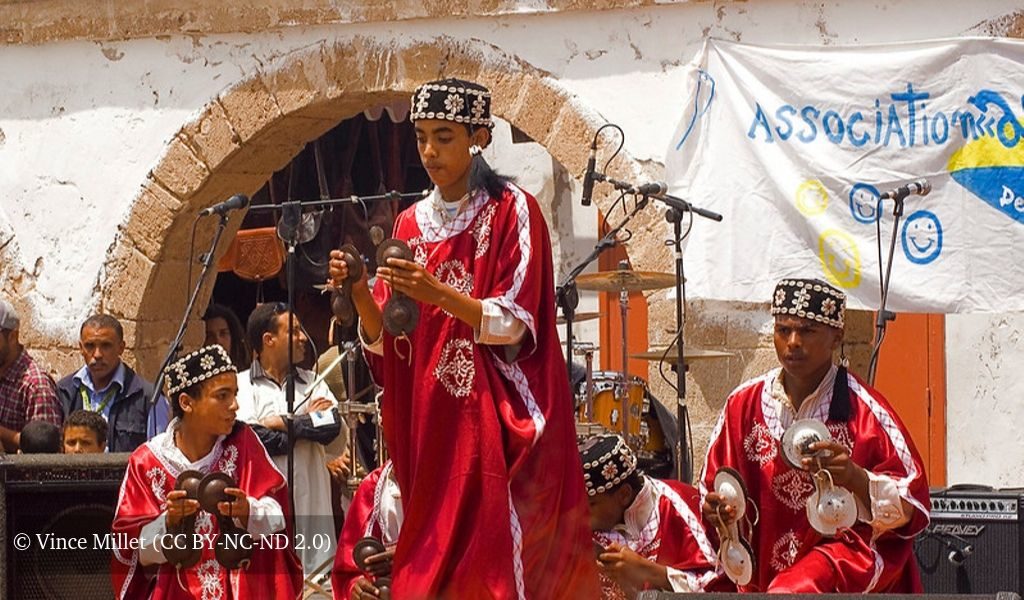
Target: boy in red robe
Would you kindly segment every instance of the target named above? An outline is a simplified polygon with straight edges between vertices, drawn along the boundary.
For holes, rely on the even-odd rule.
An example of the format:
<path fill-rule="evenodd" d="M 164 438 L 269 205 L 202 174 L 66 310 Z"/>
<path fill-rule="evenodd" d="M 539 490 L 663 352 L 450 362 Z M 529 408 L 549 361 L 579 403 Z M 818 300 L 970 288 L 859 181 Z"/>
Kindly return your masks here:
<path fill-rule="evenodd" d="M 715 473 L 725 465 L 739 472 L 759 516 L 749 541 L 757 562 L 753 577 L 741 590 L 783 593 L 899 593 L 923 591 L 913 552 L 913 538 L 927 526 L 929 499 L 923 464 L 907 430 L 885 398 L 842 366 L 833 365 L 833 352 L 840 347 L 843 338 L 845 295 L 825 282 L 805 279 L 781 280 L 773 295 L 774 343 L 782 367 L 740 386 L 730 396 L 712 435 L 701 481 L 704 517 L 715 524 L 721 499 L 713 490 Z M 853 525 L 828 538 L 811 527 L 806 500 L 816 491 L 809 469 L 818 467 L 817 461 L 830 473 L 833 483 L 853 493 L 858 515 Z M 797 419 L 813 419 L 825 424 L 833 439 L 814 442 L 808 449 L 818 454 L 817 459 L 802 458 L 802 469 L 791 468 L 784 460 L 780 441 L 788 427 Z M 725 523 L 735 522 L 734 507 L 721 505 Z"/>
<path fill-rule="evenodd" d="M 699 517 L 698 490 L 685 483 L 652 479 L 637 470 L 636 456 L 619 435 L 600 435 L 585 441 L 580 447 L 590 507 L 594 543 L 602 549 L 597 557 L 601 572 L 604 598 L 633 597 L 638 591 L 648 589 L 682 592 L 704 592 L 717 578 L 715 553 Z"/>
<path fill-rule="evenodd" d="M 237 384 L 236 369 L 224 349 L 215 344 L 192 353 L 168 366 L 168 393 L 174 418 L 166 430 L 131 453 L 112 528 L 119 542 L 112 561 L 113 588 L 118 599 L 262 599 L 295 598 L 302 589 L 302 571 L 292 547 L 287 521 L 289 508 L 286 481 L 270 460 L 258 438 L 247 425 L 235 421 Z M 233 500 L 218 503 L 219 515 L 212 515 L 200 509 L 198 500 L 186 498 L 186 491 L 174 489 L 179 474 L 190 469 L 204 473 L 221 472 L 231 477 L 238 486 L 224 490 Z M 225 516 L 252 535 L 254 548 L 248 568 L 229 570 L 216 559 L 212 541 L 219 532 L 218 519 Z M 167 536 L 189 516 L 195 516 L 195 534 L 206 536 L 198 563 L 178 571 L 164 555 L 168 540 L 178 546 L 178 539 Z"/>
<path fill-rule="evenodd" d="M 453 79 L 422 84 L 413 94 L 410 118 L 414 122 L 420 158 L 435 186 L 430 195 L 399 215 L 392 234 L 411 246 L 413 261 L 393 258 L 377 269 L 378 282 L 371 294 L 364 279 L 352 284 L 352 300 L 360 319 L 360 332 L 376 382 L 384 388 L 382 407 L 384 436 L 407 510 L 394 559 L 393 594 L 403 598 L 595 598 L 599 592 L 590 547 L 586 499 L 576 446 L 571 396 L 555 325 L 554 275 L 548 229 L 535 198 L 491 170 L 480 153 L 491 140 L 490 93 L 478 84 Z M 406 336 L 395 336 L 383 328 L 382 310 L 397 291 L 413 299 L 419 314 L 418 325 Z M 349 273 L 340 252 L 334 252 L 330 271 L 334 284 L 339 286 Z"/>

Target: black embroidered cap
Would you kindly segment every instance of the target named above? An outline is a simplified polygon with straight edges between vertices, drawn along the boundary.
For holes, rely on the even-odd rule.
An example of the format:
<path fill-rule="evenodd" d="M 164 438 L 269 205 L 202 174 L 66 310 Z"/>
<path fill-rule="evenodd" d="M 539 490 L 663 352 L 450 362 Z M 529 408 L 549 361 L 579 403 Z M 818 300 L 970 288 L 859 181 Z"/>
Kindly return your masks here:
<path fill-rule="evenodd" d="M 586 440 L 580 445 L 579 449 L 583 465 L 585 485 L 589 496 L 594 496 L 608 491 L 618 485 L 636 471 L 637 465 L 636 457 L 627 445 L 623 438 L 617 435 L 600 435 Z"/>
<path fill-rule="evenodd" d="M 493 128 L 494 124 L 490 115 L 491 95 L 488 89 L 477 83 L 456 79 L 446 79 L 426 83 L 420 86 L 414 91 L 411 101 L 410 120 L 414 122 L 423 119 L 437 119 Z"/>
<path fill-rule="evenodd" d="M 844 319 L 846 298 L 845 294 L 829 284 L 817 279 L 784 279 L 777 284 L 772 301 L 771 315 L 791 315 L 820 322 L 839 329 L 844 328 Z"/>
<path fill-rule="evenodd" d="M 183 391 L 196 384 L 226 372 L 238 372 L 224 348 L 217 344 L 206 346 L 187 355 L 170 364 L 166 371 L 168 397 L 175 397 Z"/>

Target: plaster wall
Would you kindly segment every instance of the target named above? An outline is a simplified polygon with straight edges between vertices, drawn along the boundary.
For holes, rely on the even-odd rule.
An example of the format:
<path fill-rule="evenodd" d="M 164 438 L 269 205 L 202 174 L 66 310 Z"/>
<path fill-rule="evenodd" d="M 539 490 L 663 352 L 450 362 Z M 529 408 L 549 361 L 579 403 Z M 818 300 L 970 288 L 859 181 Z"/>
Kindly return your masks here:
<path fill-rule="evenodd" d="M 492 49 L 551 77 L 589 116 L 619 124 L 626 132 L 625 152 L 637 171 L 657 178 L 668 141 L 683 109 L 685 67 L 707 35 L 755 43 L 840 44 L 984 34 L 1017 35 L 1021 20 L 1014 0 L 936 3 L 923 0 L 855 3 L 765 0 L 753 2 L 582 3 L 591 9 L 532 2 L 517 8 L 502 2 L 484 18 L 461 12 L 418 14 L 399 13 L 337 20 L 301 16 L 253 28 L 198 25 L 180 30 L 157 27 L 139 15 L 104 35 L 102 26 L 91 31 L 8 37 L 0 52 L 0 218 L 0 290 L 16 299 L 26 324 L 24 339 L 59 373 L 71 368 L 78 323 L 96 309 L 117 306 L 119 289 L 108 286 L 115 269 L 144 259 L 118 255 L 124 225 L 152 171 L 165 168 L 181 129 L 209 112 L 209 104 L 226 90 L 261 73 L 271 73 L 313 53 L 369 39 L 383 51 L 434 43 L 440 35 Z M 709 348 L 728 348 L 737 354 L 725 364 L 695 363 L 688 395 L 698 456 L 727 391 L 774 364 L 765 306 L 692 302 L 686 329 L 688 344 Z M 556 162 L 538 148 L 515 148 L 525 184 L 549 199 L 549 220 L 559 233 L 594 231 L 595 216 L 578 208 L 578 185 L 589 139 L 581 135 L 577 153 Z M 954 386 L 951 367 L 950 420 L 995 397 L 1010 398 L 1014 388 L 1008 377 L 992 379 L 974 367 Z M 656 214 L 638 221 L 629 250 L 635 268 L 671 271 L 670 257 L 663 244 L 667 232 Z M 1004 366 L 1003 338 L 989 339 L 973 318 L 950 319 L 950 347 L 999 348 L 995 364 Z M 650 296 L 651 341 L 667 341 L 675 317 L 671 298 L 659 291 Z M 561 273 L 593 244 L 581 235 L 573 244 L 559 245 L 556 258 Z M 856 364 L 862 364 L 871 320 L 857 317 L 851 330 Z M 393 63 L 383 60 L 353 78 L 389 80 Z M 238 190 L 223 178 L 203 197 L 207 205 Z M 157 348 L 159 340 L 141 335 L 134 340 L 135 324 L 129 324 L 129 346 Z M 33 8 L 60 3 L 26 2 L 19 22 L 31 30 Z M 666 399 L 675 395 L 652 370 L 650 377 L 656 396 Z M 998 466 L 1018 462 L 992 459 L 993 476 L 1012 478 Z M 951 433 L 949 451 L 952 481 L 957 451 Z M 976 391 L 998 381 L 998 389 L 980 396 Z M 179 280 L 166 287 L 175 294 L 186 286 Z M 179 231 L 168 236 L 178 244 L 188 238 Z M 602 157 L 610 156 L 611 140 L 602 145 Z M 175 273 L 185 271 L 179 251 Z M 928 27 L 914 27 L 927 14 Z M 540 121 L 552 115 L 526 115 Z M 168 306 L 180 303 L 168 293 Z"/>

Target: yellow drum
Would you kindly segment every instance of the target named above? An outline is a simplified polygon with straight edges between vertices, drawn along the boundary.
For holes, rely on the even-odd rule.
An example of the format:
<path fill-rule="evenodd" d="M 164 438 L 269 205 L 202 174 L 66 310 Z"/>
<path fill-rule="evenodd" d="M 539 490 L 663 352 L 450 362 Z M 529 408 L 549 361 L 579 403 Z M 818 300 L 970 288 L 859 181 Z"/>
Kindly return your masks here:
<path fill-rule="evenodd" d="M 621 373 L 612 371 L 598 371 L 593 374 L 593 415 L 592 422 L 601 424 L 611 432 L 631 436 L 640 436 L 642 431 L 643 417 L 646 410 L 645 390 L 646 384 L 641 377 L 631 376 L 626 386 L 621 385 Z M 586 392 L 584 383 L 581 390 L 582 400 L 579 404 L 579 421 L 586 421 Z M 623 409 L 629 409 L 629 432 L 623 430 L 624 420 Z"/>

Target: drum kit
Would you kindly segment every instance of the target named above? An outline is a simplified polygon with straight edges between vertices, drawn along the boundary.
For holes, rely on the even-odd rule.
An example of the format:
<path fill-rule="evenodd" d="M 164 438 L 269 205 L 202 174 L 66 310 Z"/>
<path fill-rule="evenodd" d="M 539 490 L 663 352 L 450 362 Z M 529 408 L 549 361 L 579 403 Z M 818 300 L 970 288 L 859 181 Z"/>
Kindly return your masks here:
<path fill-rule="evenodd" d="M 584 357 L 586 373 L 585 380 L 576 388 L 576 430 L 579 437 L 584 438 L 606 433 L 614 433 L 622 436 L 630 446 L 641 458 L 651 459 L 668 454 L 665 432 L 650 404 L 647 383 L 643 378 L 627 373 L 628 358 L 672 363 L 677 355 L 673 345 L 632 354 L 628 354 L 628 301 L 630 292 L 647 291 L 669 288 L 675 285 L 675 275 L 670 273 L 630 270 L 624 260 L 616 270 L 579 275 L 574 282 L 579 290 L 618 293 L 621 328 L 622 371 L 594 371 L 593 358 L 596 348 L 592 343 L 573 342 L 571 353 Z M 730 353 L 685 348 L 685 360 L 689 361 L 729 357 Z M 594 312 L 582 312 L 572 315 L 571 322 L 589 321 L 606 315 Z M 558 324 L 566 324 L 566 319 L 559 316 Z"/>

